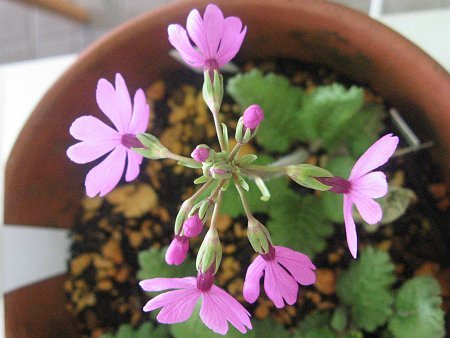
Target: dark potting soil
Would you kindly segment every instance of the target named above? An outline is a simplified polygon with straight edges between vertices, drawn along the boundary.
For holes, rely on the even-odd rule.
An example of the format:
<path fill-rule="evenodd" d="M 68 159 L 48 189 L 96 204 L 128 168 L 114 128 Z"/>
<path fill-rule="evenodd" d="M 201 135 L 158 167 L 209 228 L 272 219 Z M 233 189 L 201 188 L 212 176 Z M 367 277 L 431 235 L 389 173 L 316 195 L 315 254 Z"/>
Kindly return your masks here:
<path fill-rule="evenodd" d="M 69 266 L 70 277 L 65 284 L 68 311 L 77 315 L 81 336 L 97 337 L 106 332 L 114 332 L 123 322 L 138 325 L 150 317 L 141 310 L 148 298 L 140 289 L 136 275 L 138 268 L 137 254 L 144 249 L 166 247 L 172 239 L 174 219 L 182 202 L 194 192 L 193 180 L 199 176 L 200 172 L 178 166 L 171 160 L 155 161 L 145 160 L 141 168 L 141 173 L 135 182 L 121 185 L 104 198 L 85 199 L 81 201 L 82 207 L 71 235 L 73 241 Z M 449 289 L 450 271 L 448 240 L 449 193 L 427 151 L 418 152 L 393 159 L 385 168 L 390 178 L 398 180 L 415 191 L 418 199 L 403 217 L 391 224 L 383 226 L 376 232 L 367 232 L 360 226 L 358 231 L 360 246 L 370 244 L 389 252 L 396 265 L 396 272 L 399 283 L 418 274 L 431 274 L 439 280 L 442 288 L 446 313 L 450 307 Z M 218 225 L 223 247 L 223 260 L 215 282 L 245 305 L 255 318 L 263 319 L 269 316 L 289 327 L 295 327 L 302 318 L 313 309 L 331 309 L 337 306 L 335 293 L 336 279 L 341 269 L 346 268 L 351 258 L 347 252 L 344 227 L 340 224 L 335 226 L 334 235 L 329 239 L 326 250 L 314 258 L 317 269 L 317 282 L 314 286 L 300 287 L 297 304 L 276 310 L 264 293 L 254 305 L 243 302 L 242 289 L 246 268 L 252 260 L 253 251 L 246 238 L 246 218 L 233 218 L 221 214 Z M 205 143 L 218 150 L 213 122 L 201 95 L 202 77 L 187 70 L 181 70 L 147 86 L 146 94 L 151 104 L 151 120 L 148 130 L 173 152 L 189 157 L 196 144 Z M 277 60 L 273 62 L 256 62 L 257 67 L 265 72 L 275 72 L 288 76 L 294 84 L 306 88 L 337 82 L 350 85 L 351 81 L 323 68 L 287 60 Z M 232 136 L 236 125 L 236 113 L 241 109 L 225 95 L 222 111 Z M 365 99 L 382 103 L 381 98 L 366 88 Z M 252 142 L 241 153 L 257 153 L 260 149 Z M 190 252 L 194 258 L 201 239 L 191 241 Z M 241 66 L 244 72 L 256 65 L 249 63 Z M 266 215 L 258 215 L 262 221 Z"/>

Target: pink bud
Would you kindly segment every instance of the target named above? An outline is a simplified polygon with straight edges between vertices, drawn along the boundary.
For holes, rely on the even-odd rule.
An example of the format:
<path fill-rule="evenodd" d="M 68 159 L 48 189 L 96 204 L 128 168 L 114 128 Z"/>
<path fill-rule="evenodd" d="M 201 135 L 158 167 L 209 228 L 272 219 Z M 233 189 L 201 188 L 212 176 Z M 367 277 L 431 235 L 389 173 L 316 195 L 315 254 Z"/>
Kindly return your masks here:
<path fill-rule="evenodd" d="M 203 228 L 203 224 L 202 221 L 198 215 L 199 214 L 195 214 L 187 219 L 184 223 L 183 226 L 184 235 L 187 237 L 194 237 L 199 235 Z"/>
<path fill-rule="evenodd" d="M 260 106 L 255 104 L 250 106 L 244 111 L 243 116 L 244 126 L 252 130 L 256 129 L 264 118 L 263 110 Z"/>
<path fill-rule="evenodd" d="M 198 146 L 192 151 L 191 156 L 196 162 L 201 163 L 205 162 L 209 157 L 210 152 L 209 149 L 205 148 L 201 146 Z"/>
<path fill-rule="evenodd" d="M 181 236 L 176 235 L 169 246 L 166 253 L 165 257 L 167 264 L 172 265 L 180 265 L 185 259 L 187 255 L 189 248 L 189 241 L 187 237 Z"/>

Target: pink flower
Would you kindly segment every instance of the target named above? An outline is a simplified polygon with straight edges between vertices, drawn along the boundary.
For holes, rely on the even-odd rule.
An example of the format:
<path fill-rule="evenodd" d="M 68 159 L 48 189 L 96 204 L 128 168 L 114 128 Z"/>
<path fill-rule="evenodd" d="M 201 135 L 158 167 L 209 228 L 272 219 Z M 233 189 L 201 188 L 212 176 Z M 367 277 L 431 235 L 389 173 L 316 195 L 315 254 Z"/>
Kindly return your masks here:
<path fill-rule="evenodd" d="M 246 32 L 246 27 L 242 28 L 242 23 L 240 19 L 236 17 L 230 17 L 224 18 L 222 12 L 217 6 L 211 4 L 206 7 L 203 20 L 197 9 L 192 10 L 189 15 L 187 21 L 187 33 L 184 28 L 177 24 L 171 24 L 168 28 L 169 41 L 177 50 L 185 62 L 193 67 L 207 69 L 218 69 L 228 63 L 238 52 L 245 36 Z M 198 48 L 198 50 L 191 45 L 190 38 Z"/>
<path fill-rule="evenodd" d="M 243 118 L 244 126 L 252 130 L 256 129 L 264 118 L 264 114 L 262 108 L 258 105 L 255 104 L 250 106 L 245 110 L 243 114 Z"/>
<path fill-rule="evenodd" d="M 328 177 L 316 178 L 321 182 L 332 187 L 330 191 L 344 195 L 343 209 L 347 241 L 349 249 L 353 257 L 356 258 L 357 252 L 357 238 L 355 224 L 352 214 L 352 206 L 355 204 L 362 218 L 369 224 L 377 224 L 382 218 L 382 210 L 379 204 L 372 199 L 383 197 L 388 191 L 386 176 L 380 171 L 371 172 L 387 162 L 394 152 L 398 144 L 399 138 L 391 134 L 387 134 L 374 143 L 358 160 L 353 167 L 348 180 L 338 177 Z"/>
<path fill-rule="evenodd" d="M 200 145 L 201 146 L 198 146 L 192 151 L 191 156 L 196 162 L 201 163 L 205 162 L 209 158 L 210 154 L 210 150 L 204 146 Z"/>
<path fill-rule="evenodd" d="M 182 264 L 186 257 L 189 249 L 189 241 L 187 237 L 183 236 L 175 235 L 175 236 L 168 248 L 165 257 L 167 264 L 172 265 L 178 265 Z"/>
<path fill-rule="evenodd" d="M 284 302 L 291 305 L 297 301 L 298 283 L 302 285 L 309 285 L 315 283 L 316 279 L 314 271 L 315 267 L 308 256 L 285 247 L 279 246 L 270 247 L 269 253 L 259 255 L 251 264 L 248 268 L 245 279 L 243 293 L 245 300 L 251 303 L 255 302 L 259 296 L 260 292 L 260 280 L 264 272 L 264 289 L 267 295 L 273 302 L 278 309 L 284 307 Z"/>
<path fill-rule="evenodd" d="M 96 96 L 98 105 L 102 111 L 112 122 L 116 129 L 112 128 L 93 116 L 82 116 L 75 120 L 70 127 L 70 134 L 80 142 L 68 148 L 67 155 L 74 162 L 84 164 L 95 160 L 110 152 L 106 158 L 88 172 L 85 182 L 87 195 L 93 197 L 99 194 L 103 196 L 110 192 L 119 182 L 123 174 L 127 159 L 127 167 L 125 177 L 126 182 L 134 180 L 138 175 L 143 157 L 130 149 L 132 147 L 143 147 L 135 135 L 145 132 L 149 118 L 149 107 L 142 89 L 137 90 L 134 97 L 134 104 L 132 108 L 130 96 L 124 80 L 120 74 L 116 74 L 115 88 L 106 79 L 100 79 L 97 86 Z"/>
<path fill-rule="evenodd" d="M 160 308 L 162 308 L 156 319 L 161 323 L 171 324 L 186 321 L 192 314 L 193 310 L 199 299 L 201 297 L 202 302 L 200 310 L 200 317 L 206 326 L 215 332 L 224 335 L 228 332 L 228 321 L 242 333 L 247 333 L 247 328 L 251 329 L 250 315 L 243 306 L 225 291 L 213 284 L 214 276 L 209 272 L 203 274 L 199 273 L 197 278 L 193 277 L 177 278 L 157 278 L 141 281 L 140 285 L 144 291 L 161 291 L 171 289 L 177 289 L 158 295 L 145 304 L 143 310 L 147 312 Z"/>
<path fill-rule="evenodd" d="M 194 237 L 198 236 L 201 232 L 203 228 L 203 223 L 198 214 L 195 214 L 190 217 L 184 222 L 183 227 L 183 231 L 185 236 L 188 237 Z"/>

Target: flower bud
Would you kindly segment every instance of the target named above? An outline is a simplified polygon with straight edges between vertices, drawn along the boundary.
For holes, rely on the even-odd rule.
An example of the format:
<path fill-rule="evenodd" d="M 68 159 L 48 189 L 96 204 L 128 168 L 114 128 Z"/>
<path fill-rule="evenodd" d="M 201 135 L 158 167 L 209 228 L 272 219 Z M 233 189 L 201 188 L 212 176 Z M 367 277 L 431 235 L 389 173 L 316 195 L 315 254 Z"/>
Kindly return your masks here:
<path fill-rule="evenodd" d="M 188 237 L 175 235 L 175 237 L 172 241 L 167 250 L 165 257 L 167 264 L 172 265 L 180 265 L 185 259 L 187 255 L 189 248 L 189 242 Z"/>
<path fill-rule="evenodd" d="M 209 169 L 211 176 L 215 179 L 226 179 L 232 176 L 232 168 L 230 164 L 228 163 L 217 163 L 219 164 L 215 164 Z"/>
<path fill-rule="evenodd" d="M 256 129 L 264 118 L 264 114 L 262 108 L 258 105 L 255 104 L 250 106 L 244 111 L 243 116 L 244 126 L 249 129 L 253 130 Z"/>
<path fill-rule="evenodd" d="M 191 156 L 196 162 L 201 163 L 202 163 L 210 159 L 211 154 L 212 156 L 212 152 L 211 150 L 208 146 L 204 145 L 199 145 L 192 151 Z"/>
<path fill-rule="evenodd" d="M 183 231 L 185 236 L 188 237 L 194 237 L 198 236 L 201 232 L 203 228 L 203 224 L 198 214 L 196 214 L 191 216 L 184 222 L 183 227 Z"/>

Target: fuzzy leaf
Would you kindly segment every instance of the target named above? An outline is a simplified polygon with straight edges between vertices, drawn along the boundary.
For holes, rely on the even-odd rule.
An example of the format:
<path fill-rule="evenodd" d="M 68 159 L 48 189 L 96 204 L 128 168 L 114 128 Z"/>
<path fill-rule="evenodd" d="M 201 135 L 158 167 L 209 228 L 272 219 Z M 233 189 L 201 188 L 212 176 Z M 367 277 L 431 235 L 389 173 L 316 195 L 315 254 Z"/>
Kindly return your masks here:
<path fill-rule="evenodd" d="M 110 333 L 102 335 L 101 338 L 145 338 L 149 337 L 160 338 L 164 338 L 168 336 L 169 332 L 169 327 L 166 325 L 162 325 L 162 324 L 154 326 L 150 323 L 147 322 L 142 324 L 138 328 L 134 328 L 129 324 L 122 324 L 119 328 L 116 334 L 112 334 Z"/>
<path fill-rule="evenodd" d="M 337 337 L 333 331 L 329 326 L 330 318 L 330 311 L 323 311 L 317 310 L 307 315 L 299 324 L 296 334 L 293 336 L 296 338 L 314 338 L 318 337 L 329 338 L 335 338 Z"/>
<path fill-rule="evenodd" d="M 387 224 L 393 222 L 404 214 L 411 203 L 417 199 L 415 193 L 411 190 L 406 188 L 400 187 L 390 186 L 389 189 L 388 194 L 384 197 L 378 200 L 383 210 L 383 217 L 381 221 L 382 224 Z"/>
<path fill-rule="evenodd" d="M 440 288 L 438 282 L 433 278 L 429 276 L 420 276 L 407 281 L 399 290 L 395 300 L 394 315 L 389 321 L 388 328 L 395 338 L 418 337 L 438 338 L 445 336 L 445 330 L 444 313 L 441 308 L 442 300 L 440 296 Z"/>
<path fill-rule="evenodd" d="M 372 332 L 377 328 L 385 323 L 392 312 L 393 297 L 391 287 L 395 280 L 394 270 L 394 266 L 386 252 L 374 249 L 373 247 L 368 247 L 362 251 L 359 259 L 351 262 L 349 269 L 341 274 L 338 279 L 336 293 L 340 300 L 345 304 L 351 307 L 351 313 L 353 321 L 358 327 L 366 330 Z"/>
<path fill-rule="evenodd" d="M 334 311 L 330 321 L 330 324 L 332 328 L 338 331 L 343 331 L 347 325 L 348 315 L 348 314 L 345 307 L 339 306 Z"/>
<path fill-rule="evenodd" d="M 138 260 L 140 269 L 137 273 L 137 278 L 141 280 L 159 277 L 172 278 L 177 277 L 196 276 L 195 264 L 191 258 L 187 257 L 183 264 L 177 266 L 169 265 L 165 262 L 165 253 L 167 249 L 159 250 L 151 247 L 149 250 L 141 251 L 138 255 Z"/>
<path fill-rule="evenodd" d="M 258 338 L 270 338 L 274 337 L 281 338 L 287 338 L 291 336 L 288 330 L 286 330 L 284 326 L 270 318 L 262 320 L 252 320 L 253 332 L 254 336 Z M 247 335 L 242 335 L 242 337 L 247 337 Z"/>
<path fill-rule="evenodd" d="M 227 91 L 233 98 L 238 103 L 244 108 L 256 103 L 260 105 L 264 111 L 265 119 L 259 127 L 256 137 L 257 142 L 269 151 L 277 151 L 282 152 L 287 150 L 292 140 L 298 139 L 299 124 L 297 111 L 298 112 L 303 95 L 303 91 L 298 87 L 292 86 L 286 77 L 278 75 L 272 73 L 264 76 L 260 70 L 255 69 L 250 72 L 245 74 L 239 74 L 229 80 L 227 86 Z"/>
<path fill-rule="evenodd" d="M 267 224 L 267 226 L 272 236 L 272 240 L 278 245 L 286 246 L 294 250 L 298 250 L 312 258 L 317 253 L 323 251 L 326 246 L 328 237 L 332 235 L 334 228 L 324 215 L 319 202 L 319 198 L 313 195 L 302 196 L 290 190 L 282 196 L 277 196 L 274 192 L 272 196 L 270 211 L 270 219 Z"/>

